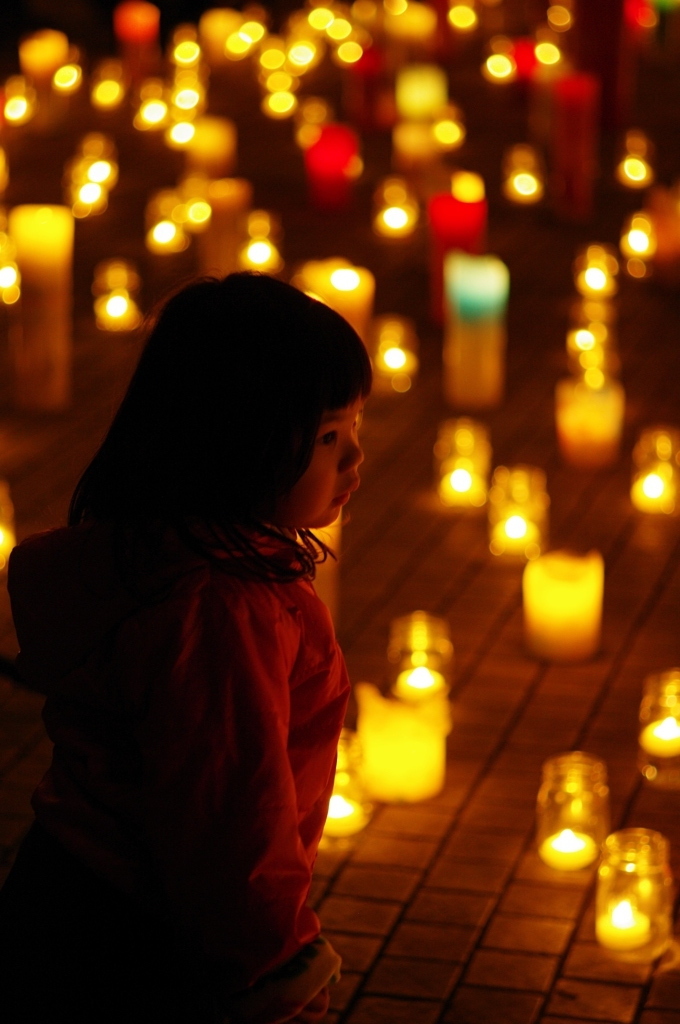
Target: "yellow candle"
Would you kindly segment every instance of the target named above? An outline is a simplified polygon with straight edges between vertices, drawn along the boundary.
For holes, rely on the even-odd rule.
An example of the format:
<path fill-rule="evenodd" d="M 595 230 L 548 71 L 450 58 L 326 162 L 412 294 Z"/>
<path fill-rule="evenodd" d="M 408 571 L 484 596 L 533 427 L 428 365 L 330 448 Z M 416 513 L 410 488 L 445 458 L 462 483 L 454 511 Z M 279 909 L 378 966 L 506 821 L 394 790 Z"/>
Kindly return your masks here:
<path fill-rule="evenodd" d="M 240 13 L 230 8 L 214 8 L 206 11 L 201 15 L 198 26 L 199 38 L 207 59 L 211 65 L 217 66 L 227 63 L 227 58 L 225 52 L 226 41 L 241 25 L 243 18 Z"/>
<path fill-rule="evenodd" d="M 202 116 L 194 122 L 195 132 L 185 147 L 189 164 L 192 168 L 202 170 L 210 177 L 218 178 L 231 172 L 236 161 L 237 134 L 234 122 L 226 118 L 211 116 Z"/>
<path fill-rule="evenodd" d="M 530 205 L 541 200 L 544 193 L 544 177 L 539 157 L 534 147 L 522 144 L 511 147 L 504 157 L 504 173 L 503 192 L 509 200 L 521 205 Z"/>
<path fill-rule="evenodd" d="M 367 338 L 369 324 L 372 312 L 375 287 L 375 276 L 366 268 L 354 266 L 343 258 L 333 258 L 321 261 L 311 261 L 304 264 L 294 282 L 298 287 L 324 302 L 343 316 L 364 340 Z"/>
<path fill-rule="evenodd" d="M 487 429 L 482 425 L 462 416 L 458 419 L 445 421 L 440 427 L 437 441 L 434 449 L 439 495 L 444 504 L 454 506 L 480 507 L 485 504 L 487 496 L 489 467 L 491 451 Z"/>
<path fill-rule="evenodd" d="M 412 64 L 404 67 L 398 72 L 396 80 L 396 102 L 398 113 L 403 119 L 416 121 L 433 119 L 446 104 L 448 99 L 448 84 L 446 72 L 436 65 L 424 64 Z"/>
<path fill-rule="evenodd" d="M 651 921 L 647 915 L 637 910 L 630 900 L 624 899 L 611 905 L 608 913 L 598 916 L 596 922 L 596 935 L 599 942 L 604 946 L 612 950 L 624 952 L 637 949 L 649 942 L 651 935 Z"/>
<path fill-rule="evenodd" d="M 677 718 L 669 715 L 665 718 L 649 724 L 642 731 L 639 738 L 640 746 L 650 754 L 665 757 L 675 757 L 680 755 L 680 724 Z"/>
<path fill-rule="evenodd" d="M 544 471 L 534 467 L 520 465 L 512 468 L 498 466 L 494 472 L 489 498 L 490 551 L 496 555 L 514 555 L 532 560 L 538 557 L 547 540 L 549 498 L 546 491 L 546 480 Z"/>
<path fill-rule="evenodd" d="M 427 4 L 411 0 L 394 0 L 387 4 L 383 22 L 384 31 L 391 38 L 407 44 L 417 49 L 426 49 L 433 40 L 436 32 L 437 24 L 437 14 L 434 8 Z"/>
<path fill-rule="evenodd" d="M 564 662 L 580 661 L 592 657 L 599 649 L 604 581 L 604 563 L 600 552 L 592 551 L 587 556 L 578 556 L 565 551 L 554 551 L 528 563 L 523 574 L 524 625 L 526 642 L 530 651 L 540 658 Z"/>
<path fill-rule="evenodd" d="M 446 680 L 442 674 L 425 666 L 420 666 L 399 673 L 393 689 L 394 695 L 405 701 L 414 702 L 428 699 L 435 695 L 443 692 L 446 688 Z"/>
<path fill-rule="evenodd" d="M 559 870 L 579 870 L 591 864 L 598 856 L 598 846 L 590 835 L 566 828 L 559 833 L 545 839 L 539 848 L 539 856 L 549 866 Z"/>
<path fill-rule="evenodd" d="M 399 123 L 393 128 L 392 137 L 392 161 L 396 169 L 406 172 L 424 168 L 436 161 L 439 156 L 440 148 L 430 123 L 405 121 Z"/>
<path fill-rule="evenodd" d="M 615 294 L 617 290 L 616 276 L 619 269 L 618 262 L 611 247 L 595 243 L 588 246 L 577 257 L 574 267 L 576 289 L 586 298 L 608 298 Z"/>
<path fill-rule="evenodd" d="M 582 378 L 567 378 L 557 383 L 556 391 L 556 426 L 560 449 L 565 459 L 573 465 L 584 468 L 594 468 L 611 464 L 618 456 L 625 406 L 625 392 L 620 383 L 606 376 L 600 369 L 594 367 L 585 371 Z"/>
<path fill-rule="evenodd" d="M 96 299 L 94 309 L 98 328 L 102 330 L 117 331 L 129 331 L 135 329 L 141 323 L 141 314 L 135 302 L 129 294 L 126 289 L 120 288 L 112 291 Z"/>
<path fill-rule="evenodd" d="M 416 802 L 430 798 L 440 792 L 444 783 L 446 759 L 446 736 L 450 730 L 450 711 L 448 702 L 443 694 L 423 702 L 409 704 L 384 698 L 372 684 L 360 683 L 355 688 L 359 709 L 358 731 L 364 755 L 364 779 L 369 794 L 377 799 L 389 802 Z"/>
<path fill-rule="evenodd" d="M 334 792 L 330 799 L 327 818 L 324 828 L 324 834 L 333 837 L 343 837 L 355 834 L 364 828 L 370 817 L 360 802 Z"/>
<path fill-rule="evenodd" d="M 66 64 L 68 58 L 69 44 L 67 36 L 61 32 L 49 29 L 45 29 L 37 32 L 22 40 L 19 45 L 19 59 L 23 74 L 30 78 L 39 86 L 49 85 L 54 74 L 62 65 Z"/>
<path fill-rule="evenodd" d="M 72 212 L 64 206 L 21 205 L 13 208 L 9 215 L 9 232 L 16 249 L 16 261 L 21 272 L 24 300 L 21 313 L 21 344 L 15 347 L 15 371 L 17 379 L 17 402 L 21 407 L 39 410 L 62 410 L 69 402 L 72 347 L 71 339 L 72 265 L 74 222 Z"/>
<path fill-rule="evenodd" d="M 238 178 L 223 178 L 209 183 L 207 197 L 212 209 L 212 215 L 208 228 L 198 237 L 199 261 L 201 272 L 223 276 L 238 270 L 238 255 L 247 236 L 246 227 L 247 215 L 252 199 L 252 184 L 246 180 Z"/>

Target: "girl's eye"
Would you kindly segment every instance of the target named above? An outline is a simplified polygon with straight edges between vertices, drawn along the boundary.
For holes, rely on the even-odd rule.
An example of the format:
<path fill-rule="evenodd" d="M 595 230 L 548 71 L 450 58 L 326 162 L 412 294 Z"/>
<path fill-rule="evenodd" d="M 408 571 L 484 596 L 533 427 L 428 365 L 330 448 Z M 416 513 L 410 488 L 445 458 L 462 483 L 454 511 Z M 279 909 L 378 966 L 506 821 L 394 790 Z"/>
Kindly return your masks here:
<path fill-rule="evenodd" d="M 329 446 L 334 443 L 337 437 L 337 431 L 331 431 L 322 435 L 318 440 L 321 445 Z"/>

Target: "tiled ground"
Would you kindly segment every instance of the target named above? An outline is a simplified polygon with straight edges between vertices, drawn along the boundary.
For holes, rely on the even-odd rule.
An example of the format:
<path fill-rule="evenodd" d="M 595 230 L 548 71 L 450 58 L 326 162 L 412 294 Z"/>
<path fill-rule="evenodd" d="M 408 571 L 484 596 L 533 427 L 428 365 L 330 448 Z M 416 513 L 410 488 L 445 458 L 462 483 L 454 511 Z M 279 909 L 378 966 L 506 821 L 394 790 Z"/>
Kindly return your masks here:
<path fill-rule="evenodd" d="M 484 418 L 491 429 L 495 463 L 542 465 L 549 477 L 552 545 L 600 549 L 607 560 L 603 652 L 588 664 L 566 667 L 536 662 L 523 650 L 520 589 L 522 566 L 493 558 L 488 552 L 485 518 L 444 511 L 432 492 L 431 453 L 438 422 L 448 414 L 439 389 L 439 333 L 428 320 L 426 231 L 405 244 L 381 245 L 369 232 L 370 197 L 377 180 L 388 171 L 389 141 L 385 135 L 364 138 L 365 172 L 351 216 L 318 218 L 305 204 L 300 160 L 287 122 L 265 125 L 256 112 L 257 97 L 244 65 L 231 69 L 231 80 L 213 82 L 212 109 L 238 117 L 240 137 L 239 172 L 254 180 L 256 203 L 281 213 L 288 274 L 301 259 L 344 254 L 377 275 L 376 311 L 414 316 L 421 336 L 422 375 L 409 394 L 374 397 L 365 416 L 363 484 L 344 528 L 339 632 L 353 680 L 385 681 L 385 650 L 390 619 L 420 607 L 447 618 L 455 646 L 456 666 L 446 788 L 423 806 L 380 807 L 358 840 L 322 850 L 311 897 L 345 967 L 327 1020 L 351 1024 L 573 1024 L 680 1024 L 680 944 L 655 968 L 619 962 L 594 943 L 592 906 L 593 871 L 559 874 L 538 861 L 533 840 L 534 805 L 543 759 L 562 750 L 584 748 L 609 764 L 614 823 L 656 827 L 671 839 L 675 872 L 680 872 L 680 796 L 644 786 L 636 767 L 637 712 L 644 675 L 680 663 L 680 519 L 658 520 L 634 514 L 628 499 L 630 449 L 640 428 L 656 421 L 680 422 L 680 312 L 676 290 L 623 279 L 617 300 L 622 376 L 628 398 L 621 462 L 602 473 L 582 473 L 564 465 L 556 451 L 552 398 L 555 381 L 566 371 L 563 347 L 572 293 L 570 267 L 577 245 L 595 239 L 616 242 L 621 221 L 640 202 L 611 186 L 611 138 L 604 141 L 597 215 L 589 225 L 559 225 L 547 209 L 512 211 L 498 199 L 499 162 L 503 145 L 526 138 L 526 103 L 518 89 L 498 96 L 482 85 L 476 70 L 481 45 L 474 44 L 451 63 L 451 92 L 466 111 L 469 133 L 459 164 L 485 173 L 490 197 L 489 248 L 508 262 L 512 279 L 506 401 Z M 141 264 L 146 305 L 193 268 L 192 251 L 164 262 L 145 253 L 141 241 L 142 202 L 152 188 L 171 184 L 180 170 L 180 157 L 165 155 L 157 139 L 135 137 L 123 114 L 110 119 L 121 157 L 121 180 L 106 216 L 79 224 L 76 242 L 76 384 L 73 410 L 62 417 L 31 418 L 13 413 L 8 402 L 0 413 L 0 467 L 12 485 L 20 537 L 62 522 L 71 489 L 108 421 L 135 357 L 133 340 L 98 335 L 91 323 L 89 289 L 93 264 L 109 255 L 127 255 Z M 51 755 L 40 721 L 40 698 L 0 680 L 0 846 L 4 873 L 30 820 L 29 796 Z M 641 59 L 637 105 L 630 122 L 646 127 L 658 141 L 660 176 L 670 182 L 680 166 L 677 124 L 680 84 L 674 53 L 652 48 Z M 12 175 L 8 202 L 59 201 L 60 169 L 82 130 L 95 126 L 83 100 L 64 134 L 48 140 L 25 133 L 7 139 Z M 0 651 L 12 655 L 16 648 L 4 592 L 0 598 Z M 336 72 L 319 70 L 308 89 L 340 97 Z M 511 22 L 520 27 L 523 5 L 507 3 Z"/>

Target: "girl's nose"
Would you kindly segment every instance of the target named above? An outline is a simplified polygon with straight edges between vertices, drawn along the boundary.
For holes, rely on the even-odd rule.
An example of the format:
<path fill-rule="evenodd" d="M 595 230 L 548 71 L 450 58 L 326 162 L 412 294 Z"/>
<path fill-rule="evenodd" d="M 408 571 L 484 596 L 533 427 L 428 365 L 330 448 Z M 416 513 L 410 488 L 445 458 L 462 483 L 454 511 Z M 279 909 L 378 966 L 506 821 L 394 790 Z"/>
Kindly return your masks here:
<path fill-rule="evenodd" d="M 363 450 L 358 442 L 352 441 L 349 448 L 346 452 L 343 461 L 343 469 L 348 468 L 354 468 L 359 466 L 364 460 L 364 454 Z"/>

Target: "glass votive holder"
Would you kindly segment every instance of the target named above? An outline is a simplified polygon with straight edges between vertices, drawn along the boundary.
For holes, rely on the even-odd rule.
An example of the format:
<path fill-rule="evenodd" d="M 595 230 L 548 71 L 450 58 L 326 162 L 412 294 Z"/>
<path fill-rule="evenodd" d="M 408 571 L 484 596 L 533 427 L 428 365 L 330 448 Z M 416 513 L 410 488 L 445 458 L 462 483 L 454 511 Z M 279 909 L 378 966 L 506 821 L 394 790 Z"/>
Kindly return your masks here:
<path fill-rule="evenodd" d="M 543 776 L 537 799 L 537 845 L 540 858 L 550 867 L 564 871 L 580 870 L 590 865 L 598 858 L 601 845 L 610 830 L 609 795 L 606 764 L 590 754 L 580 751 L 573 751 L 551 757 L 543 764 Z"/>
<path fill-rule="evenodd" d="M 540 156 L 534 147 L 524 144 L 518 144 L 509 148 L 504 155 L 502 173 L 503 181 L 502 190 L 507 199 L 514 203 L 521 205 L 529 205 L 539 202 L 543 197 L 545 189 L 545 175 Z"/>
<path fill-rule="evenodd" d="M 616 276 L 619 269 L 619 265 L 612 247 L 596 243 L 588 246 L 578 254 L 574 264 L 575 285 L 580 294 L 587 298 L 608 298 L 615 294 L 617 290 Z"/>
<path fill-rule="evenodd" d="M 669 842 L 661 833 L 643 828 L 628 828 L 611 834 L 604 842 L 598 876 L 596 902 L 596 936 L 599 944 L 629 961 L 650 962 L 660 956 L 669 946 L 672 935 L 673 881 L 669 864 Z"/>
<path fill-rule="evenodd" d="M 566 347 L 570 372 L 577 376 L 592 368 L 598 369 L 606 375 L 617 374 L 620 368 L 620 362 L 615 345 L 614 333 L 608 325 L 598 321 L 587 321 L 573 327 L 567 332 Z"/>
<path fill-rule="evenodd" d="M 633 451 L 633 459 L 635 467 L 631 487 L 631 501 L 638 510 L 650 513 L 672 514 L 675 510 L 680 479 L 680 430 L 672 428 L 660 426 L 643 430 Z"/>
<path fill-rule="evenodd" d="M 675 667 L 661 673 L 649 675 L 645 680 L 640 712 L 639 756 L 638 761 L 641 772 L 647 780 L 662 788 L 680 789 L 680 668 Z"/>
<path fill-rule="evenodd" d="M 519 465 L 511 468 L 500 466 L 494 471 L 491 488 L 488 495 L 489 512 L 490 551 L 496 555 L 513 555 L 532 560 L 539 557 L 547 542 L 549 497 L 546 491 L 546 477 L 543 471 L 535 467 Z"/>
<path fill-rule="evenodd" d="M 377 189 L 374 198 L 373 229 L 377 235 L 384 238 L 406 238 L 413 234 L 419 218 L 419 207 L 417 199 L 403 178 L 391 177 L 384 180 Z"/>
<path fill-rule="evenodd" d="M 638 129 L 632 129 L 626 132 L 618 161 L 615 170 L 615 177 L 620 184 L 629 189 L 643 189 L 648 187 L 653 183 L 655 175 L 651 161 L 653 157 L 653 147 L 646 135 Z"/>
<path fill-rule="evenodd" d="M 652 260 L 657 250 L 657 242 L 656 231 L 652 216 L 643 211 L 634 214 L 625 222 L 621 233 L 619 246 L 621 253 L 626 259 L 625 268 L 629 275 L 635 278 L 643 278 L 649 275 L 647 264 Z"/>
<path fill-rule="evenodd" d="M 434 450 L 437 490 L 442 503 L 448 506 L 466 508 L 480 508 L 486 503 L 491 455 L 491 447 L 487 428 L 482 424 L 466 417 L 445 420 L 440 426 Z"/>
<path fill-rule="evenodd" d="M 556 429 L 560 451 L 566 462 L 580 468 L 596 468 L 610 465 L 618 458 L 625 408 L 625 393 L 622 385 L 597 367 L 593 366 L 584 371 L 582 375 L 563 379 L 556 384 L 555 401 Z"/>
<path fill-rule="evenodd" d="M 356 834 L 368 824 L 373 809 L 367 799 L 361 776 L 361 749 L 358 735 L 350 730 L 343 729 L 339 740 L 334 784 L 323 834 L 333 838 L 345 837 Z"/>
<path fill-rule="evenodd" d="M 120 259 L 101 261 L 95 268 L 92 292 L 95 297 L 94 308 L 97 326 L 102 330 L 124 332 L 134 330 L 141 322 L 141 314 L 133 295 L 140 288 L 140 278 L 133 263 Z"/>
<path fill-rule="evenodd" d="M 370 327 L 372 360 L 374 369 L 376 390 L 403 393 L 410 389 L 419 369 L 418 340 L 413 321 L 408 318 L 390 314 L 373 319 Z"/>
<path fill-rule="evenodd" d="M 436 695 L 445 694 L 451 681 L 454 651 L 446 621 L 420 610 L 394 620 L 391 625 L 387 655 L 392 669 L 393 684 L 392 691 L 400 699 L 411 702 L 418 702 Z"/>

